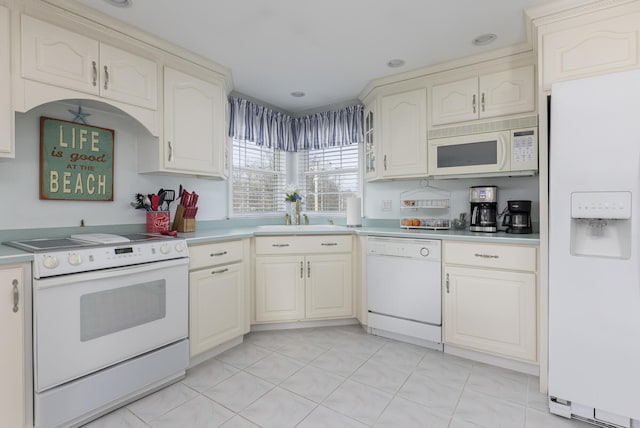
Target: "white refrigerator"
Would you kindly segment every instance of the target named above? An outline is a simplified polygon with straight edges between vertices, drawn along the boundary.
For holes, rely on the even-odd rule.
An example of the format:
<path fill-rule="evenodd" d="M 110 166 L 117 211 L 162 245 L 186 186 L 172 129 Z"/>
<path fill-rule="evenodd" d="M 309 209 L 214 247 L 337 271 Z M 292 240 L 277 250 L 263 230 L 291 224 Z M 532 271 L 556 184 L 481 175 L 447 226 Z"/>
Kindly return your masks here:
<path fill-rule="evenodd" d="M 623 427 L 640 427 L 640 86 L 640 70 L 635 70 L 555 84 L 552 88 L 550 129 L 549 226 L 549 405 L 551 412 L 564 416 Z"/>

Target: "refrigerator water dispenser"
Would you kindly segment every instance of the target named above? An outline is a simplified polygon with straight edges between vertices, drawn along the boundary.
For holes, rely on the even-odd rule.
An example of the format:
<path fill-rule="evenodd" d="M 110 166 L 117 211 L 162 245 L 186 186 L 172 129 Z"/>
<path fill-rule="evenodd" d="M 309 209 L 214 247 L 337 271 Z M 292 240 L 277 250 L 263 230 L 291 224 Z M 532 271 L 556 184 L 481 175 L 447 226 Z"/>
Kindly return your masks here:
<path fill-rule="evenodd" d="M 631 192 L 621 191 L 611 192 L 575 192 L 571 194 L 571 254 L 575 256 L 587 256 L 629 259 L 631 251 Z"/>

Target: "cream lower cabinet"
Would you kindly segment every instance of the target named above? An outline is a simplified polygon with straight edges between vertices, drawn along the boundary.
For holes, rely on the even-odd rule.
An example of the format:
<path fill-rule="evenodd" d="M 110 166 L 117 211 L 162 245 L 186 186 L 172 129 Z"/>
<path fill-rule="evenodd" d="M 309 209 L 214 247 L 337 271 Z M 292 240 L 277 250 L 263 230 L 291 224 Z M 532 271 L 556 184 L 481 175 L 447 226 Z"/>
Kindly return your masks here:
<path fill-rule="evenodd" d="M 351 235 L 343 236 L 310 236 L 256 237 L 255 322 L 296 321 L 308 319 L 347 318 L 354 316 Z"/>
<path fill-rule="evenodd" d="M 26 277 L 24 268 L 20 266 L 0 268 L 0 337 L 2 341 L 0 356 L 0 427 L 25 427 L 25 355 L 24 351 L 25 341 L 25 281 Z"/>
<path fill-rule="evenodd" d="M 295 320 L 301 320 L 305 318 L 305 268 L 304 257 L 292 256 L 258 256 L 256 260 L 256 288 L 255 292 L 256 308 L 256 322 Z"/>
<path fill-rule="evenodd" d="M 537 251 L 535 247 L 488 244 L 463 243 L 444 241 L 443 293 L 443 333 L 444 343 L 500 356 L 530 362 L 537 362 L 537 316 L 536 257 Z"/>
<path fill-rule="evenodd" d="M 225 342 L 249 332 L 249 300 L 247 268 L 245 255 L 248 251 L 248 239 L 201 245 L 190 247 L 189 304 L 189 327 L 190 353 L 192 357 L 215 347 Z"/>

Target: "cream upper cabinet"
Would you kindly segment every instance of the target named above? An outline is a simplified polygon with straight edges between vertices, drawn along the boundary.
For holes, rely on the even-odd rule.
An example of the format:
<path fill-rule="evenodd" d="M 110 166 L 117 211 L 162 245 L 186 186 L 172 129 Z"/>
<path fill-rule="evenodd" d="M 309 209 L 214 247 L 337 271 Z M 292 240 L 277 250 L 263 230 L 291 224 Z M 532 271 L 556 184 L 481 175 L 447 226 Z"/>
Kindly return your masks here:
<path fill-rule="evenodd" d="M 158 88 L 158 65 L 154 62 L 106 44 L 100 43 L 100 65 L 101 69 L 100 96 L 114 100 L 155 110 L 158 104 L 157 98 Z"/>
<path fill-rule="evenodd" d="M 157 108 L 158 65 L 154 62 L 58 26 L 24 15 L 22 15 L 22 77 L 29 79 L 102 97 L 154 110 Z"/>
<path fill-rule="evenodd" d="M 164 117 L 163 170 L 172 172 L 194 174 L 216 178 L 226 178 L 228 174 L 228 166 L 226 110 L 227 101 L 223 81 L 212 78 L 210 82 L 171 68 L 164 67 Z"/>
<path fill-rule="evenodd" d="M 537 328 L 536 247 L 495 244 L 482 244 L 444 241 L 443 286 L 443 335 L 444 343 L 509 358 L 535 363 L 537 359 Z"/>
<path fill-rule="evenodd" d="M 611 8 L 597 14 L 592 13 L 548 24 L 539 28 L 540 67 L 543 75 L 542 80 L 545 91 L 550 89 L 552 83 L 636 68 L 640 67 L 640 11 L 637 3 L 615 8 Z"/>
<path fill-rule="evenodd" d="M 378 162 L 380 170 L 379 177 L 388 178 L 423 176 L 427 174 L 427 100 L 426 89 L 423 88 L 395 94 L 380 96 L 380 112 L 378 116 L 380 120 L 381 147 L 379 151 L 381 158 Z"/>
<path fill-rule="evenodd" d="M 0 338 L 2 338 L 2 352 L 0 352 L 0 409 L 0 427 L 25 427 L 25 355 L 24 350 L 25 296 L 25 270 L 21 267 L 0 268 Z"/>
<path fill-rule="evenodd" d="M 14 128 L 13 112 L 11 101 L 11 62 L 10 39 L 10 13 L 7 7 L 0 6 L 0 157 L 15 157 Z"/>
<path fill-rule="evenodd" d="M 431 111 L 432 115 L 432 125 L 436 125 L 466 121 L 478 119 L 478 77 L 472 78 L 434 86 L 432 90 Z"/>
<path fill-rule="evenodd" d="M 527 66 L 433 86 L 431 103 L 432 125 L 439 125 L 508 115 L 527 112 L 535 110 L 535 86 L 534 65 Z"/>
<path fill-rule="evenodd" d="M 255 322 L 290 321 L 298 321 L 308 319 L 346 318 L 354 316 L 352 253 L 352 237 L 348 235 L 322 236 L 288 236 L 256 237 Z"/>
<path fill-rule="evenodd" d="M 225 342 L 241 336 L 249 331 L 249 298 L 247 264 L 248 240 L 236 240 L 218 243 L 198 245 L 190 247 L 189 301 L 189 331 L 190 353 L 192 357 L 207 351 Z"/>

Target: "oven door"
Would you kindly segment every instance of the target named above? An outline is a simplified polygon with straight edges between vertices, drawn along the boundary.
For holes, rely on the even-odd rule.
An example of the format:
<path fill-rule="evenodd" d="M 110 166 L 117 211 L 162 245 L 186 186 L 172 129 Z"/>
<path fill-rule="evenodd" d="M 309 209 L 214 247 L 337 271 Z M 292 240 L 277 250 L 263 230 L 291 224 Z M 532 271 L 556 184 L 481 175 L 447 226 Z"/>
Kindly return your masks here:
<path fill-rule="evenodd" d="M 34 280 L 34 340 L 35 362 L 35 390 L 39 392 L 187 337 L 188 333 L 188 258 L 141 265 Z"/>
<path fill-rule="evenodd" d="M 508 131 L 487 133 L 429 140 L 428 144 L 429 156 L 429 175 L 438 176 L 468 174 L 510 172 L 510 140 Z"/>

